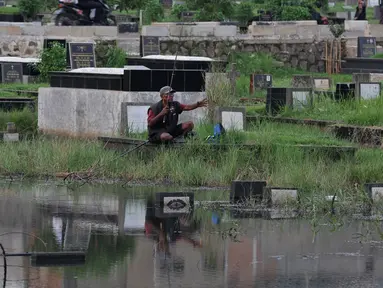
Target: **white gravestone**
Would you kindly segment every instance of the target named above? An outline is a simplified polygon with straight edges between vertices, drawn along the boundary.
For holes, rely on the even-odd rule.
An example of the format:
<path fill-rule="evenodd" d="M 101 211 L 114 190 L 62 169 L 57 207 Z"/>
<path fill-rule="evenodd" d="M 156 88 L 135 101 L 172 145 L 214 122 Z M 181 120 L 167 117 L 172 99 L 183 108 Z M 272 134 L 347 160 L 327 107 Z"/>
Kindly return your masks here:
<path fill-rule="evenodd" d="M 380 83 L 361 83 L 360 86 L 360 96 L 361 98 L 366 100 L 370 99 L 374 99 L 380 96 L 381 88 Z"/>
<path fill-rule="evenodd" d="M 308 105 L 308 100 L 310 92 L 308 91 L 294 91 L 292 92 L 293 104 L 293 108 L 298 110 L 303 108 Z"/>
<path fill-rule="evenodd" d="M 330 88 L 330 83 L 329 79 L 322 79 L 318 78 L 320 79 L 314 79 L 314 85 L 315 89 L 320 90 L 329 90 Z"/>
<path fill-rule="evenodd" d="M 222 126 L 227 130 L 233 130 L 242 131 L 244 130 L 243 113 L 239 112 L 226 111 L 222 111 Z"/>
<path fill-rule="evenodd" d="M 135 106 L 128 106 L 126 107 L 127 131 L 130 133 L 141 133 L 147 131 L 147 112 L 150 106 L 148 105 L 141 106 L 137 105 L 133 105 Z"/>
<path fill-rule="evenodd" d="M 168 213 L 166 214 L 173 213 L 183 213 L 181 214 L 189 213 L 191 208 L 190 203 L 190 198 L 188 197 L 164 197 L 164 204 L 163 213 Z"/>
<path fill-rule="evenodd" d="M 139 230 L 144 231 L 145 227 L 146 208 L 146 204 L 145 200 L 129 200 L 126 202 L 125 211 L 125 218 L 124 227 L 125 231 L 128 230 L 134 230 L 132 231 Z"/>
<path fill-rule="evenodd" d="M 371 194 L 372 194 L 371 196 L 373 201 L 375 202 L 382 201 L 383 199 L 383 187 L 372 187 L 371 190 Z"/>

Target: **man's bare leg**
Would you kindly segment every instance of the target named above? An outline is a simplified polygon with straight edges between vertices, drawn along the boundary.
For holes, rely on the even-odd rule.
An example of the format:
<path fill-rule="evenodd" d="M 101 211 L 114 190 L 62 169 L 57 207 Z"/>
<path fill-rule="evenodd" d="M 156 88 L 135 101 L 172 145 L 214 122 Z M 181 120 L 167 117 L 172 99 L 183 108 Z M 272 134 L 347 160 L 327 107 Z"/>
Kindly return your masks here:
<path fill-rule="evenodd" d="M 169 142 L 173 140 L 173 136 L 168 133 L 163 133 L 160 135 L 160 139 L 162 143 L 164 143 Z"/>

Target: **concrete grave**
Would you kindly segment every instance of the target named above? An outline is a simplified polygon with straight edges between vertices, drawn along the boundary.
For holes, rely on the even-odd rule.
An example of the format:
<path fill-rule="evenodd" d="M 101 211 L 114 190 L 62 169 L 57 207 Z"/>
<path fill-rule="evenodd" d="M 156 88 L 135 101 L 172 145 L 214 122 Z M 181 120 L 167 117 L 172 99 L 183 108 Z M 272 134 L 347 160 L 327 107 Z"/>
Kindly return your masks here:
<path fill-rule="evenodd" d="M 308 88 L 276 88 L 268 88 L 267 95 L 266 104 L 266 108 L 269 113 L 274 114 L 278 113 L 279 109 L 280 109 L 286 106 L 292 109 L 300 109 L 306 106 L 312 105 L 313 95 L 313 90 Z"/>
<path fill-rule="evenodd" d="M 128 133 L 142 133 L 147 131 L 147 114 L 148 108 L 156 102 L 150 103 L 142 103 L 122 102 L 121 105 L 121 125 L 120 132 L 123 136 Z"/>
<path fill-rule="evenodd" d="M 369 81 L 364 81 L 367 82 L 383 82 L 383 74 L 381 73 L 370 73 L 370 77 Z"/>
<path fill-rule="evenodd" d="M 255 201 L 260 204 L 263 199 L 264 191 L 266 185 L 266 181 L 252 181 L 240 180 L 236 180 L 231 182 L 230 201 L 232 203 L 242 203 L 244 204 L 251 199 Z"/>
<path fill-rule="evenodd" d="M 312 76 L 308 75 L 293 75 L 292 83 L 292 87 L 295 88 L 313 88 L 313 83 Z"/>
<path fill-rule="evenodd" d="M 331 89 L 331 84 L 332 86 L 331 79 L 327 77 L 319 78 L 321 77 L 319 77 L 313 77 L 313 88 L 316 90 L 323 91 L 327 91 Z"/>
<path fill-rule="evenodd" d="M 141 52 L 141 56 L 154 55 L 159 55 L 160 53 L 160 41 L 158 36 L 141 36 L 141 48 L 142 46 Z"/>
<path fill-rule="evenodd" d="M 173 193 L 156 193 L 155 212 L 155 216 L 159 218 L 166 218 L 179 217 L 179 216 L 192 213 L 194 208 L 194 193 L 188 192 L 175 192 L 177 193 L 171 192 Z"/>
<path fill-rule="evenodd" d="M 289 203 L 293 203 L 298 202 L 298 190 L 295 188 L 290 188 L 270 187 L 266 187 L 263 199 L 265 203 L 269 206 L 281 206 L 285 205 Z"/>
<path fill-rule="evenodd" d="M 356 96 L 357 98 L 358 96 L 362 99 L 368 100 L 371 99 L 375 99 L 380 96 L 381 90 L 381 83 L 379 82 L 361 82 L 360 81 L 359 86 L 360 95 Z"/>
<path fill-rule="evenodd" d="M 2 63 L 1 66 L 1 82 L 4 83 L 23 83 L 23 67 L 21 63 Z"/>
<path fill-rule="evenodd" d="M 121 103 L 126 102 L 141 103 L 145 106 L 148 103 L 157 103 L 160 99 L 159 92 L 132 92 L 90 89 L 60 88 L 54 87 L 41 87 L 38 93 L 38 125 L 39 131 L 45 134 L 58 135 L 65 135 L 79 137 L 96 138 L 100 136 L 116 136 L 120 135 L 121 125 Z M 207 97 L 205 92 L 177 92 L 174 99 L 184 104 L 192 104 Z M 192 121 L 196 123 L 205 119 L 207 115 L 207 108 L 201 108 L 193 111 L 181 113 L 179 122 Z"/>
<path fill-rule="evenodd" d="M 221 123 L 225 130 L 230 130 L 243 131 L 245 130 L 246 122 L 246 108 L 244 107 L 216 107 L 215 112 L 215 120 L 217 123 Z"/>

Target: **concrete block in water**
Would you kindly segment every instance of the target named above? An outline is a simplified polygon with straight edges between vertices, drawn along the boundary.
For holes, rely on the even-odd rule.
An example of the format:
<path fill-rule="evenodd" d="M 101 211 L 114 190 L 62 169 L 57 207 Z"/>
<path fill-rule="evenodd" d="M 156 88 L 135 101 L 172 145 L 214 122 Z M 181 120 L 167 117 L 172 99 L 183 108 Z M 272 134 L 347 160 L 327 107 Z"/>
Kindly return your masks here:
<path fill-rule="evenodd" d="M 217 123 L 221 123 L 223 127 L 227 130 L 234 130 L 241 131 L 245 130 L 246 120 L 246 108 L 244 107 L 216 107 L 215 112 L 215 120 Z"/>
<path fill-rule="evenodd" d="M 250 201 L 248 200 L 253 199 L 260 204 L 263 199 L 264 190 L 266 186 L 266 181 L 261 181 L 263 180 L 257 181 L 235 180 L 236 181 L 232 181 L 231 185 L 230 198 L 230 202 L 234 203 Z"/>
<path fill-rule="evenodd" d="M 288 204 L 297 203 L 299 202 L 298 191 L 296 188 L 291 188 L 271 187 L 267 187 L 265 190 L 263 198 L 264 203 L 269 206 L 283 206 Z"/>
<path fill-rule="evenodd" d="M 178 217 L 182 215 L 191 213 L 194 207 L 194 193 L 188 192 L 179 192 L 169 193 L 156 193 L 155 212 L 156 217 L 161 218 L 165 218 Z"/>
<path fill-rule="evenodd" d="M 4 133 L 3 136 L 3 141 L 6 142 L 18 142 L 19 140 L 19 133 Z"/>

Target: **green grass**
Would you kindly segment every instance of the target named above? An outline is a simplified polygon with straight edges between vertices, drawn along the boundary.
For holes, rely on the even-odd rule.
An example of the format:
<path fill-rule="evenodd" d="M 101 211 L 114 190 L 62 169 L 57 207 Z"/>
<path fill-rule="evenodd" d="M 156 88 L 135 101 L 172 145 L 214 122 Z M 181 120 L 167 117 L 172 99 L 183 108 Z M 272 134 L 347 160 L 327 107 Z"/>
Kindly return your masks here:
<path fill-rule="evenodd" d="M 330 120 L 338 121 L 350 124 L 366 126 L 383 126 L 383 115 L 382 111 L 383 107 L 383 98 L 381 97 L 371 100 L 363 100 L 356 102 L 347 101 L 338 103 L 328 98 L 320 98 L 316 101 L 314 103 L 313 107 L 301 110 L 302 111 L 294 111 L 287 109 L 281 113 L 283 116 L 307 119 Z"/>
<path fill-rule="evenodd" d="M 356 160 L 348 159 L 335 162 L 329 161 L 326 157 L 312 158 L 305 156 L 304 152 L 294 147 L 277 146 L 270 150 L 266 148 L 259 153 L 231 148 L 226 151 L 218 151 L 209 146 L 199 148 L 193 143 L 188 144 L 182 149 L 160 149 L 154 154 L 132 152 L 124 157 L 120 157 L 112 151 L 104 150 L 102 144 L 96 141 L 68 139 L 64 140 L 50 140 L 43 137 L 38 139 L 16 143 L 3 143 L 0 147 L 0 174 L 20 174 L 31 177 L 47 175 L 53 176 L 60 172 L 87 172 L 77 174 L 84 177 L 87 173 L 99 178 L 120 178 L 133 181 L 148 181 L 173 183 L 184 186 L 217 186 L 228 185 L 233 179 L 267 180 L 270 185 L 293 186 L 302 189 L 307 192 L 325 191 L 329 193 L 340 190 L 349 192 L 353 191 L 355 183 L 363 184 L 364 182 L 379 181 L 383 180 L 383 151 L 376 149 L 365 149 L 357 152 Z M 287 133 L 283 136 L 277 134 L 278 140 L 286 143 L 297 142 L 290 137 L 296 137 L 296 131 L 292 130 L 291 134 Z M 262 137 L 266 135 L 266 129 L 275 125 L 269 124 L 260 129 L 258 136 Z M 311 134 L 306 131 L 304 137 L 300 137 L 301 141 L 311 142 L 310 138 L 317 132 Z M 265 143 L 268 139 L 261 140 Z"/>
<path fill-rule="evenodd" d="M 23 134 L 28 133 L 36 133 L 37 131 L 37 112 L 32 112 L 30 109 L 26 108 L 24 110 L 18 111 L 14 111 L 8 112 L 0 111 L 0 131 L 5 131 L 7 126 L 8 121 L 9 122 L 14 122 L 16 126 L 18 132 Z"/>
<path fill-rule="evenodd" d="M 16 14 L 20 13 L 19 8 L 17 7 L 0 7 L 0 14 Z"/>

